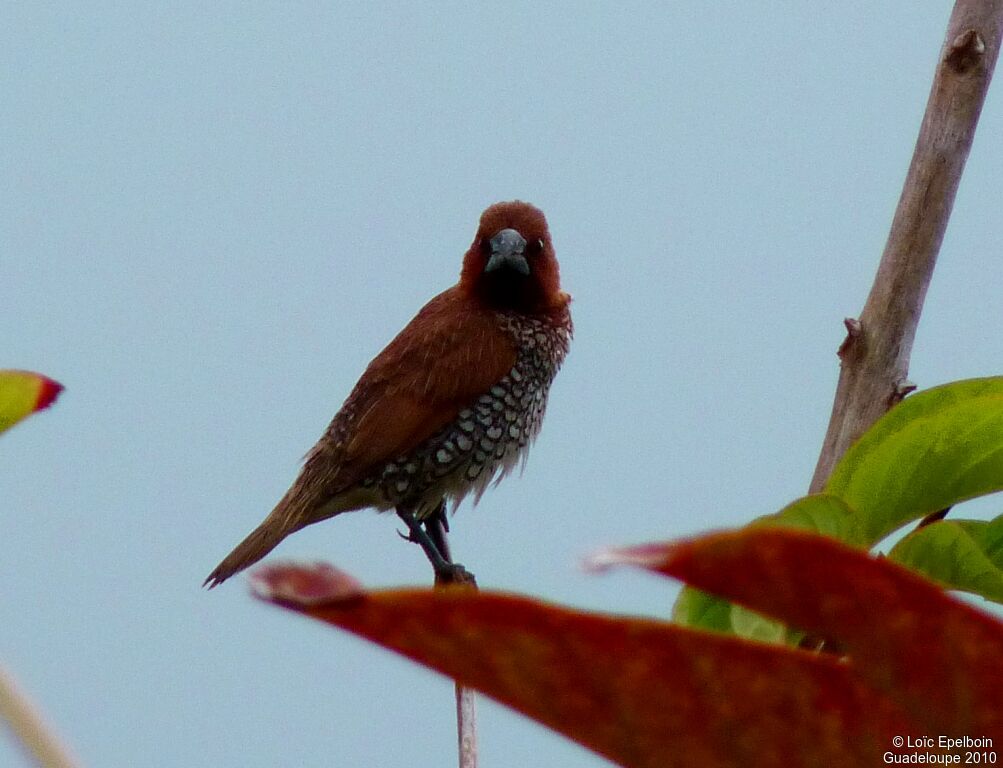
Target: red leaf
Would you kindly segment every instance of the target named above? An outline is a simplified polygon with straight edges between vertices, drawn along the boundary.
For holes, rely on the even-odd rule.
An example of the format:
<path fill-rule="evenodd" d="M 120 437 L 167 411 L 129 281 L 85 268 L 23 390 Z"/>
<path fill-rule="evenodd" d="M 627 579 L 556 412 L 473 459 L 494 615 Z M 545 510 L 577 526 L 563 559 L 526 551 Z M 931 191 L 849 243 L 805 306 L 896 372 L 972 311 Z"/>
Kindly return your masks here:
<path fill-rule="evenodd" d="M 631 766 L 706 768 L 713 766 L 855 766 L 876 764 L 895 734 L 909 732 L 902 717 L 888 701 L 854 679 L 844 663 L 803 652 L 677 627 L 665 622 L 586 613 L 516 596 L 457 588 L 362 591 L 353 579 L 329 567 L 272 566 L 255 572 L 254 591 L 261 598 L 327 622 L 367 638 L 487 694 L 614 761 Z"/>
<path fill-rule="evenodd" d="M 592 565 L 630 564 L 663 573 L 829 639 L 848 651 L 853 667 L 862 678 L 896 702 L 920 728 L 919 733 L 982 736 L 1003 740 L 1003 623 L 949 596 L 937 585 L 887 560 L 877 558 L 824 537 L 783 529 L 749 528 L 676 543 L 653 544 L 602 552 Z"/>
<path fill-rule="evenodd" d="M 62 384 L 50 378 L 43 375 L 39 375 L 39 380 L 40 384 L 34 410 L 36 411 L 48 408 L 57 398 L 64 388 Z"/>

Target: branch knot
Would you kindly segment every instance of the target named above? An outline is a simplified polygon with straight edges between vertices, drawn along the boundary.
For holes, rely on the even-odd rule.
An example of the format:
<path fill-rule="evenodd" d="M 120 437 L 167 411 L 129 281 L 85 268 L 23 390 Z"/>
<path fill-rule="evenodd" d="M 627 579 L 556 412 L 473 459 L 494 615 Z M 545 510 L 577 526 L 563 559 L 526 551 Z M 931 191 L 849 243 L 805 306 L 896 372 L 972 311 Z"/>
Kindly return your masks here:
<path fill-rule="evenodd" d="M 901 401 L 909 394 L 917 389 L 917 385 L 904 377 L 895 382 L 893 392 L 889 400 L 890 405 L 894 405 Z"/>
<path fill-rule="evenodd" d="M 950 46 L 944 58 L 945 63 L 958 74 L 964 74 L 974 68 L 983 60 L 986 50 L 986 46 L 983 38 L 976 29 L 970 28 L 955 37 Z"/>
<path fill-rule="evenodd" d="M 847 332 L 847 335 L 837 350 L 837 354 L 840 358 L 845 360 L 851 348 L 854 344 L 862 335 L 862 323 L 856 318 L 846 317 L 843 322 Z"/>

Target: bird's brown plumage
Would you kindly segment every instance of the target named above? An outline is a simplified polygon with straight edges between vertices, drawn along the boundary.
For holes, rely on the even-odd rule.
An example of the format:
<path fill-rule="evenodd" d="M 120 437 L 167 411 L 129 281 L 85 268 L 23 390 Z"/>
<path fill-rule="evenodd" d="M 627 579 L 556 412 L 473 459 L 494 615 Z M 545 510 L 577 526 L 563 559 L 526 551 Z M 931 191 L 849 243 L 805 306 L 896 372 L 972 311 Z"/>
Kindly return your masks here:
<path fill-rule="evenodd" d="M 422 514 L 444 497 L 459 499 L 472 490 L 479 495 L 485 484 L 474 459 L 505 471 L 538 430 L 549 384 L 564 357 L 571 331 L 569 296 L 560 290 L 558 268 L 545 218 L 537 208 L 519 202 L 494 204 L 484 212 L 475 239 L 465 256 L 459 283 L 432 299 L 369 365 L 336 416 L 308 456 L 297 480 L 268 517 L 205 580 L 212 587 L 260 559 L 292 531 L 344 511 L 368 507 L 384 509 L 403 504 Z M 486 270 L 492 235 L 512 229 L 523 237 L 530 274 L 500 277 Z M 542 395 L 513 397 L 510 391 L 522 392 L 540 364 L 547 369 L 542 377 Z M 514 417 L 504 424 L 512 435 L 507 444 L 494 435 L 504 422 L 490 422 L 496 413 Z M 480 401 L 504 390 L 512 408 Z"/>

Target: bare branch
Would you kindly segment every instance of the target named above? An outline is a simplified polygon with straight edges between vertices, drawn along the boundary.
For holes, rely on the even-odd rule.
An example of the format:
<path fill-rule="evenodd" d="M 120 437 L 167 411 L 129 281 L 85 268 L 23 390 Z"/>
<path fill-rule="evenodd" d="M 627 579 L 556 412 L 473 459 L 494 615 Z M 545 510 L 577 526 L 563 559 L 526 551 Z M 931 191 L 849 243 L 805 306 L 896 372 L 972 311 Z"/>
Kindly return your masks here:
<path fill-rule="evenodd" d="M 453 584 L 459 584 L 469 588 L 478 589 L 474 576 L 462 567 L 454 565 L 448 541 L 448 520 L 445 503 L 441 502 L 435 514 L 426 519 L 423 524 L 429 539 L 439 555 L 444 561 L 454 567 L 450 569 L 436 568 L 435 581 L 437 587 L 444 587 Z M 476 719 L 476 701 L 475 692 L 456 683 L 455 688 L 458 747 L 458 768 L 477 768 L 478 759 Z"/>
<path fill-rule="evenodd" d="M 455 688 L 456 694 L 458 741 L 459 768 L 477 768 L 478 758 L 476 720 L 476 700 L 474 691 L 456 684 Z"/>
<path fill-rule="evenodd" d="M 0 667 L 0 721 L 6 721 L 14 734 L 34 760 L 36 764 L 42 768 L 73 768 L 76 764 L 60 741 L 46 724 L 41 715 L 16 685 L 13 679 Z"/>
<path fill-rule="evenodd" d="M 821 491 L 836 461 L 871 424 L 916 386 L 907 380 L 911 350 L 921 311 L 1000 48 L 1003 25 L 1003 0 L 956 0 L 914 153 L 878 271 L 859 321 L 847 323 L 848 335 L 839 350 L 841 369 L 829 425 L 809 491 Z"/>

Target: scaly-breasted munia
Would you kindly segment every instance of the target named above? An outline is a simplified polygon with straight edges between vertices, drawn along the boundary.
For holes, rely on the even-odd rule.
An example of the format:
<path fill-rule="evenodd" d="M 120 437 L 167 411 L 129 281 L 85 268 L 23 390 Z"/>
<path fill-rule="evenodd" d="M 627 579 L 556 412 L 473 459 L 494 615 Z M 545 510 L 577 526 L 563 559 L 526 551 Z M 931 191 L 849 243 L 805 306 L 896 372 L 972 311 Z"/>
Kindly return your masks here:
<path fill-rule="evenodd" d="M 558 266 L 544 214 L 532 205 L 519 201 L 494 204 L 484 211 L 473 243 L 465 254 L 459 283 L 433 298 L 369 365 L 318 443 L 311 450 L 296 481 L 267 518 L 230 553 L 205 581 L 213 587 L 262 558 L 290 533 L 340 513 L 363 508 L 392 509 L 419 521 L 437 513 L 445 501 L 459 502 L 470 493 L 478 500 L 493 478 L 501 479 L 521 460 L 540 429 L 551 383 L 565 357 L 571 337 L 570 296 L 560 289 Z"/>

